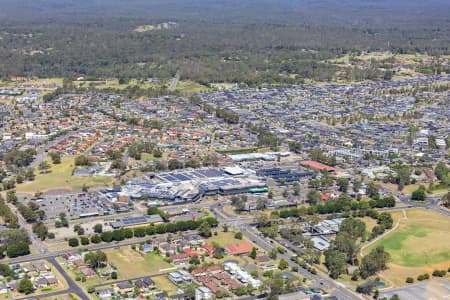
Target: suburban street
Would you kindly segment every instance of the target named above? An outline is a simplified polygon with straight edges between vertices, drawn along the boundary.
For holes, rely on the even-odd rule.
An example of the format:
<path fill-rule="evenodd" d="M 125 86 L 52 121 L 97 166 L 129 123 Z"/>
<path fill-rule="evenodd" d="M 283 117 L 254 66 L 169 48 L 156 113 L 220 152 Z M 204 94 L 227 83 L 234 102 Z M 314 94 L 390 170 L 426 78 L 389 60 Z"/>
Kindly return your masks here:
<path fill-rule="evenodd" d="M 319 271 L 316 275 L 313 274 L 304 269 L 299 265 L 291 260 L 292 254 L 288 249 L 286 253 L 278 253 L 278 257 L 286 260 L 292 268 L 292 266 L 298 267 L 298 272 L 310 281 L 311 285 L 317 288 L 325 288 L 330 294 L 335 296 L 339 299 L 362 299 L 361 297 L 347 289 L 342 285 L 338 283 Z M 249 221 L 254 219 L 253 217 L 249 218 L 245 216 L 239 223 L 239 217 L 234 217 L 229 215 L 224 211 L 221 203 L 216 203 L 210 207 L 216 218 L 222 223 L 228 224 L 230 226 L 237 226 L 243 233 L 246 236 L 259 247 L 268 252 L 276 245 L 268 241 L 270 239 L 262 237 Z"/>
<path fill-rule="evenodd" d="M 56 260 L 55 258 L 50 258 L 46 260 L 53 265 L 53 267 L 57 269 L 57 270 L 64 278 L 67 283 L 68 287 L 66 289 L 58 291 L 48 293 L 37 296 L 25 297 L 17 298 L 14 300 L 37 299 L 42 299 L 42 297 L 48 298 L 64 294 L 76 294 L 80 299 L 85 300 L 89 300 L 89 298 L 85 293 L 82 288 L 77 285 L 70 277 Z"/>

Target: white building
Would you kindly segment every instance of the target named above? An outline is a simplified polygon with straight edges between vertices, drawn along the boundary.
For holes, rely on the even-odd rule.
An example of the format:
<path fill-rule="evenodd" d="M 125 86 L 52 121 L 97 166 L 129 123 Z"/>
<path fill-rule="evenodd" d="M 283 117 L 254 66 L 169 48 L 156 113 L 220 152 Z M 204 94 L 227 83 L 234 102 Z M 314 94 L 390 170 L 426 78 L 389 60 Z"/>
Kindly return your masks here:
<path fill-rule="evenodd" d="M 195 293 L 195 300 L 213 299 L 213 295 L 214 296 L 212 292 L 209 288 L 201 286 L 201 287 L 196 288 Z"/>
<path fill-rule="evenodd" d="M 235 279 L 246 285 L 249 284 L 255 289 L 259 288 L 262 284 L 260 280 L 254 278 L 248 273 L 240 268 L 236 263 L 230 262 L 226 262 L 224 265 L 224 269 Z"/>

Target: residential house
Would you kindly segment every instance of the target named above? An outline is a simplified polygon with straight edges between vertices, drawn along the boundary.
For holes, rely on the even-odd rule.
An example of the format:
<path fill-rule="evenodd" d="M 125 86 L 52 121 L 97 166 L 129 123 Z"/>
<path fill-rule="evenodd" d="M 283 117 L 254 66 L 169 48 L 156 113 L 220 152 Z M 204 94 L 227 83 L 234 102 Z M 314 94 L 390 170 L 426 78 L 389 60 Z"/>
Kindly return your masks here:
<path fill-rule="evenodd" d="M 200 300 L 213 299 L 213 295 L 214 296 L 212 292 L 209 288 L 205 287 L 197 287 L 195 291 L 195 298 L 196 300 Z"/>
<path fill-rule="evenodd" d="M 124 294 L 133 292 L 134 288 L 134 286 L 130 283 L 127 281 L 118 283 L 115 285 L 117 292 L 123 293 Z"/>

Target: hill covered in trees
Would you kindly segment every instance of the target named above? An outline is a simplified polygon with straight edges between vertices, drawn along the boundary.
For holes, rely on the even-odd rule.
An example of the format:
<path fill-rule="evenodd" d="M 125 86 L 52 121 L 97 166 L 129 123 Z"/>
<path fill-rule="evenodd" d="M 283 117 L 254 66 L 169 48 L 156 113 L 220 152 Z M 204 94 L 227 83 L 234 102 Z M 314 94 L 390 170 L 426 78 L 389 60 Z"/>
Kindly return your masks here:
<path fill-rule="evenodd" d="M 225 1 L 203 0 L 192 1 L 176 0 L 93 0 L 44 0 L 40 1 L 22 0 L 0 0 L 0 77 L 18 76 L 63 77 L 85 76 L 139 78 L 155 77 L 166 78 L 173 76 L 179 69 L 182 79 L 190 79 L 204 84 L 214 82 L 244 82 L 251 85 L 263 82 L 300 83 L 305 79 L 328 80 L 335 71 L 335 66 L 325 63 L 327 59 L 338 57 L 350 52 L 365 50 L 390 50 L 394 53 L 427 53 L 432 55 L 449 54 L 450 20 L 446 14 L 450 9 L 450 2 L 441 0 L 421 1 L 413 0 L 383 1 L 359 0 L 336 1 L 286 0 L 275 1 L 265 0 L 235 0 Z M 162 30 L 135 31 L 139 26 L 154 25 L 173 21 L 178 25 Z"/>

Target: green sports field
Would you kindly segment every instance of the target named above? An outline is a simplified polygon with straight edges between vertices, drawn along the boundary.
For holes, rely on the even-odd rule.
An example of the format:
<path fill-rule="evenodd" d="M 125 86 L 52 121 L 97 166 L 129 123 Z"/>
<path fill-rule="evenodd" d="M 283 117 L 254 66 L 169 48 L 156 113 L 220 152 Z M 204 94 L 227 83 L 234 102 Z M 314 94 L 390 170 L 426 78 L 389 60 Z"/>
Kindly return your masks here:
<path fill-rule="evenodd" d="M 381 273 L 382 277 L 390 284 L 397 286 L 405 284 L 406 277 L 411 277 L 415 278 L 420 274 L 427 273 L 431 274 L 435 269 L 446 270 L 450 267 L 450 218 L 433 211 L 422 209 L 410 209 L 406 211 L 407 219 L 401 219 L 403 215 L 401 211 L 392 212 L 395 221 L 400 220 L 400 224 L 397 228 L 363 251 L 366 255 L 372 249 L 379 246 L 383 246 L 391 255 L 391 260 L 389 264 L 389 269 Z"/>

